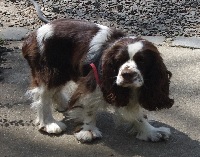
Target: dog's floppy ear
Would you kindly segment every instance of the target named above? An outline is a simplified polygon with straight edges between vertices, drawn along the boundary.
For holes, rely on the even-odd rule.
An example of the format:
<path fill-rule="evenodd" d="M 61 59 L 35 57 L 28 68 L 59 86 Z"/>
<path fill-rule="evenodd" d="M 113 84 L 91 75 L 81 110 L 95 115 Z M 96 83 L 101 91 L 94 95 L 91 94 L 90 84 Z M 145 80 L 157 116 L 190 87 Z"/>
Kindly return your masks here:
<path fill-rule="evenodd" d="M 120 50 L 118 49 L 123 47 L 119 45 L 115 45 L 117 46 L 112 47 L 112 49 L 108 49 L 105 53 L 105 54 L 102 58 L 102 80 L 101 89 L 103 93 L 104 98 L 107 102 L 111 104 L 119 107 L 126 106 L 129 102 L 130 89 L 129 88 L 121 87 L 116 85 L 116 77 L 118 74 L 119 66 L 117 62 L 117 57 L 121 58 L 117 52 L 120 52 L 124 50 Z"/>
<path fill-rule="evenodd" d="M 152 111 L 153 110 L 157 110 L 165 108 L 169 108 L 173 106 L 174 100 L 169 98 L 169 89 L 170 79 L 172 75 L 170 71 L 168 71 L 166 67 L 160 54 L 157 50 L 157 49 L 152 50 L 146 50 L 146 54 L 147 52 L 150 57 L 151 55 L 151 66 L 149 67 L 148 68 L 143 75 L 144 79 L 144 85 L 140 88 L 139 93 L 139 102 L 141 105 L 143 107 L 148 110 Z"/>

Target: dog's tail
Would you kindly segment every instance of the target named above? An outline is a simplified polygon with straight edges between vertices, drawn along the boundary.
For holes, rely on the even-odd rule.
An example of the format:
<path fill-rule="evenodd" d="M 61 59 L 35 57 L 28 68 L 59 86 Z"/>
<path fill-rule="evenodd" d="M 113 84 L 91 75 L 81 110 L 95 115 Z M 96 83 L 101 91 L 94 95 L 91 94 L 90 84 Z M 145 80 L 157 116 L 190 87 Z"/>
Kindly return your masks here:
<path fill-rule="evenodd" d="M 49 20 L 45 17 L 38 4 L 33 0 L 29 0 L 34 6 L 37 13 L 39 19 L 46 24 L 47 23 L 49 23 Z"/>

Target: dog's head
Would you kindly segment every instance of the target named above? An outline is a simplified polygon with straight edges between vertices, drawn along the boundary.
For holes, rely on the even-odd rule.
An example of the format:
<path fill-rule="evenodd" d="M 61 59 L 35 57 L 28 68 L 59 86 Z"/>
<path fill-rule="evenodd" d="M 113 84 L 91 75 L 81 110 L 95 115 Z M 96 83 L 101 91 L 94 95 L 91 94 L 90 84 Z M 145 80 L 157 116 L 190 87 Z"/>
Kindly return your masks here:
<path fill-rule="evenodd" d="M 143 39 L 130 37 L 131 38 L 123 38 L 117 41 L 107 49 L 103 56 L 102 61 L 102 69 L 103 73 L 102 82 L 102 89 L 105 98 L 109 103 L 110 99 L 108 95 L 112 94 L 113 98 L 111 103 L 113 103 L 117 106 L 124 106 L 128 104 L 130 99 L 131 90 L 137 90 L 138 92 L 137 98 L 141 106 L 149 110 L 153 110 L 165 108 L 170 108 L 173 104 L 173 100 L 169 98 L 169 86 L 171 74 L 167 69 L 160 54 L 155 46 L 151 43 Z"/>

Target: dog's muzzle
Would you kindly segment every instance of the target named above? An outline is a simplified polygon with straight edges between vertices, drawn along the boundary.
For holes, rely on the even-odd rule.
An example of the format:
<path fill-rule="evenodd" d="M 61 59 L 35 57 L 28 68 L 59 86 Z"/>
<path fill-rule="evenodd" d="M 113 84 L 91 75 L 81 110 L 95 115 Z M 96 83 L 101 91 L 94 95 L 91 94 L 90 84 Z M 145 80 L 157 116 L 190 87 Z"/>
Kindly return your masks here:
<path fill-rule="evenodd" d="M 125 87 L 139 87 L 143 85 L 143 78 L 140 72 L 138 71 L 140 70 L 135 69 L 133 70 L 125 69 L 123 70 L 118 74 L 116 84 L 117 82 L 117 85 Z"/>

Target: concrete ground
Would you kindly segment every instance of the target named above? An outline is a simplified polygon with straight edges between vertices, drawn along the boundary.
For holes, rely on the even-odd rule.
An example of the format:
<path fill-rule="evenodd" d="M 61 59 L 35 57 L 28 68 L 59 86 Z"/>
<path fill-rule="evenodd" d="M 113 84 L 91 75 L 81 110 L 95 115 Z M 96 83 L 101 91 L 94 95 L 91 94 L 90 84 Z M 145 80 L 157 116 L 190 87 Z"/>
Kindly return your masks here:
<path fill-rule="evenodd" d="M 101 156 L 132 157 L 130 156 L 139 157 L 200 157 L 200 85 L 200 49 L 192 49 L 173 47 L 162 46 L 158 48 L 162 54 L 166 64 L 169 69 L 173 74 L 170 90 L 171 95 L 175 100 L 174 106 L 170 109 L 157 112 L 149 112 L 149 118 L 153 120 L 153 126 L 166 126 L 171 129 L 172 135 L 170 140 L 156 143 L 140 141 L 133 136 L 128 134 L 123 127 L 115 127 L 111 115 L 107 113 L 100 113 L 97 118 L 99 127 L 103 134 L 103 139 L 95 141 L 90 144 L 79 144 L 73 136 L 73 123 L 69 121 L 60 113 L 55 112 L 56 117 L 64 120 L 68 127 L 67 131 L 61 135 L 57 136 L 44 134 L 39 132 L 37 126 L 34 125 L 35 111 L 30 108 L 30 103 L 24 96 L 29 84 L 29 70 L 26 63 L 21 54 L 21 42 L 11 42 L 7 47 L 15 48 L 13 52 L 8 52 L 3 55 L 4 60 L 1 66 L 3 69 L 3 75 L 4 79 L 0 81 L 0 157 L 63 157 L 65 156 L 80 157 L 84 156 L 89 157 Z"/>

